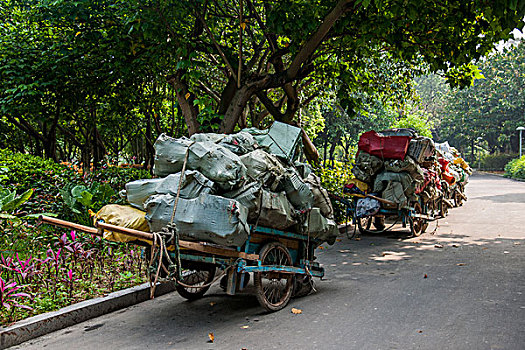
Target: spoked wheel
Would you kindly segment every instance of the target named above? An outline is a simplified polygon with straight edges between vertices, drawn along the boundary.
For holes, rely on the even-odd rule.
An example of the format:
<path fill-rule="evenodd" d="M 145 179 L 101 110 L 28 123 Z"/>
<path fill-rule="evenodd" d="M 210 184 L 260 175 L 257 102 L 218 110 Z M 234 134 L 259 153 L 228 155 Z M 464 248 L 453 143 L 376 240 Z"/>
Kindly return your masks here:
<path fill-rule="evenodd" d="M 192 287 L 186 287 L 176 282 L 176 290 L 181 296 L 189 300 L 195 300 L 203 297 L 205 293 L 209 290 L 210 286 L 209 284 L 213 281 L 216 269 L 214 265 L 206 265 L 191 265 L 182 270 L 182 279 L 180 280 L 183 284 Z M 204 285 L 208 286 L 202 287 Z"/>
<path fill-rule="evenodd" d="M 461 195 L 458 188 L 454 192 L 454 196 L 455 206 L 457 207 L 461 206 L 463 201 L 463 197 Z"/>
<path fill-rule="evenodd" d="M 359 218 L 357 219 L 357 223 L 359 230 L 362 234 L 367 233 L 369 234 L 374 233 L 381 233 L 385 231 L 385 218 L 383 217 L 375 217 L 367 216 L 369 217 Z M 372 224 L 374 227 L 374 229 L 371 229 Z"/>
<path fill-rule="evenodd" d="M 370 233 L 370 229 L 372 222 L 373 218 L 369 216 L 368 217 L 358 218 L 356 219 L 358 228 L 360 232 L 360 233 L 364 234 L 365 233 Z"/>
<path fill-rule="evenodd" d="M 294 275 L 290 273 L 275 272 L 269 271 L 267 272 L 260 272 L 254 273 L 254 283 L 257 290 L 256 296 L 260 304 L 268 311 L 277 311 L 285 307 L 288 303 L 293 293 Z M 260 258 L 262 266 L 292 266 L 292 258 L 287 248 L 282 244 L 278 242 L 272 242 L 265 245 L 260 252 Z"/>
<path fill-rule="evenodd" d="M 425 219 L 422 218 L 412 217 L 413 216 L 409 217 L 410 227 L 411 232 L 414 237 L 418 237 L 419 236 L 425 231 L 428 226 L 428 224 Z M 414 205 L 414 210 L 415 214 L 422 214 L 422 209 L 421 205 L 417 202 Z"/>
<path fill-rule="evenodd" d="M 312 278 L 308 275 L 301 275 L 297 274 L 296 276 L 295 274 L 293 293 L 292 297 L 301 297 L 305 296 L 309 294 L 313 291 L 313 282 Z"/>
<path fill-rule="evenodd" d="M 448 206 L 443 199 L 442 197 L 440 200 L 440 216 L 444 218 L 445 217 L 448 215 Z"/>

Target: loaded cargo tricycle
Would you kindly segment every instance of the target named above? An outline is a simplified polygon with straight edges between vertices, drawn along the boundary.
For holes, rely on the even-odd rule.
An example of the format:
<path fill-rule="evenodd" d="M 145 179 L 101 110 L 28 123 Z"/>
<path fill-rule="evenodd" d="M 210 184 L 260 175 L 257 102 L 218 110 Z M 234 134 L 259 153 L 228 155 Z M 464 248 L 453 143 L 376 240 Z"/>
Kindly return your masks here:
<path fill-rule="evenodd" d="M 233 248 L 211 243 L 180 240 L 171 226 L 158 233 L 150 233 L 99 222 L 93 228 L 53 218 L 41 216 L 41 222 L 102 236 L 105 230 L 134 237 L 133 243 L 145 246 L 146 256 L 150 262 L 150 270 L 152 282 L 156 282 L 159 277 L 174 281 L 179 294 L 186 299 L 193 300 L 203 297 L 213 283 L 223 276 L 221 286 L 227 294 L 233 295 L 247 287 L 252 272 L 258 301 L 267 311 L 276 311 L 284 308 L 292 297 L 305 296 L 313 290 L 313 277 L 323 278 L 325 270 L 315 261 L 314 250 L 321 242 L 306 235 L 258 226 L 251 226 L 249 237 L 243 247 Z M 223 273 L 216 277 L 217 270 Z"/>

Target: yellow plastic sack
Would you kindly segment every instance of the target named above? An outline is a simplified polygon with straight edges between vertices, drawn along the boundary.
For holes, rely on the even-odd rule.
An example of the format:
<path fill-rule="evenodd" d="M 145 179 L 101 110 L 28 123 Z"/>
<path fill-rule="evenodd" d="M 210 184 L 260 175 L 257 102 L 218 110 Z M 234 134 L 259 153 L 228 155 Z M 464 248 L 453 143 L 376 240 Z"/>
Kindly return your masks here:
<path fill-rule="evenodd" d="M 458 165 L 465 170 L 467 170 L 469 169 L 469 165 L 468 164 L 463 158 L 459 157 L 460 158 L 455 158 L 453 162 L 454 164 Z"/>
<path fill-rule="evenodd" d="M 97 212 L 94 218 L 95 222 L 102 220 L 106 223 L 118 226 L 137 230 L 147 232 L 149 232 L 149 227 L 145 217 L 145 212 L 130 206 L 126 206 L 113 204 L 110 204 L 105 206 Z M 103 238 L 115 242 L 124 242 L 124 243 L 137 240 L 137 238 L 127 235 L 121 233 L 117 233 L 105 230 L 103 234 Z"/>
<path fill-rule="evenodd" d="M 369 185 L 366 183 L 356 178 L 353 178 L 348 181 L 349 184 L 355 184 L 362 192 L 367 193 L 368 193 L 369 189 Z M 362 197 L 362 198 L 366 196 L 364 196 L 360 194 L 354 194 L 356 193 L 350 195 L 353 195 L 351 196 Z"/>

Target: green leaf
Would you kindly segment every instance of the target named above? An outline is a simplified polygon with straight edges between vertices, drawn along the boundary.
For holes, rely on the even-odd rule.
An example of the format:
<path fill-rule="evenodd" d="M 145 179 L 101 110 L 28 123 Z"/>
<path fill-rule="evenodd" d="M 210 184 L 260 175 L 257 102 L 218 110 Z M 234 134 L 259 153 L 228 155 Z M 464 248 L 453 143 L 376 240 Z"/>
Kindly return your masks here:
<path fill-rule="evenodd" d="M 3 205 L 2 210 L 10 212 L 18 208 L 19 207 L 29 199 L 33 193 L 33 189 L 26 190 L 23 194 L 7 203 Z"/>
<path fill-rule="evenodd" d="M 91 205 L 93 196 L 90 192 L 86 191 L 81 192 L 79 199 L 78 197 L 77 200 L 77 201 L 86 207 L 88 207 L 88 209 Z"/>

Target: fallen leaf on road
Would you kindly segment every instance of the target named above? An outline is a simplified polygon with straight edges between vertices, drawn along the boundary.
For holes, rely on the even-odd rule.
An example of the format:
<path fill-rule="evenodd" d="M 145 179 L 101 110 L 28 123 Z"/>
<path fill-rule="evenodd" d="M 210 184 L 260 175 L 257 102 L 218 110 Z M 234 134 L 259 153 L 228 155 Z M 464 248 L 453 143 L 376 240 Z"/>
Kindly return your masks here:
<path fill-rule="evenodd" d="M 210 302 L 209 305 L 211 306 L 213 306 L 217 303 L 215 302 Z"/>
<path fill-rule="evenodd" d="M 336 238 L 336 242 L 341 242 L 342 240 L 338 238 L 337 240 Z"/>
<path fill-rule="evenodd" d="M 360 241 L 362 239 L 360 237 L 356 237 L 355 239 L 356 241 Z"/>
<path fill-rule="evenodd" d="M 320 246 L 317 248 L 323 250 L 325 248 L 322 246 Z"/>
<path fill-rule="evenodd" d="M 465 266 L 465 263 L 458 263 L 457 266 Z"/>
<path fill-rule="evenodd" d="M 438 248 L 443 248 L 443 245 L 441 244 L 435 244 L 435 246 L 433 247 Z"/>
<path fill-rule="evenodd" d="M 301 314 L 302 312 L 302 310 L 301 309 L 293 308 L 292 307 L 291 312 L 294 314 Z"/>
<path fill-rule="evenodd" d="M 424 278 L 427 278 L 428 277 L 427 274 L 424 274 Z"/>
<path fill-rule="evenodd" d="M 423 331 L 422 330 L 418 330 L 418 333 L 423 333 Z"/>
<path fill-rule="evenodd" d="M 214 333 L 210 332 L 208 335 L 209 339 L 208 343 L 209 342 L 213 343 L 214 341 Z"/>

